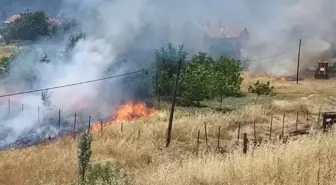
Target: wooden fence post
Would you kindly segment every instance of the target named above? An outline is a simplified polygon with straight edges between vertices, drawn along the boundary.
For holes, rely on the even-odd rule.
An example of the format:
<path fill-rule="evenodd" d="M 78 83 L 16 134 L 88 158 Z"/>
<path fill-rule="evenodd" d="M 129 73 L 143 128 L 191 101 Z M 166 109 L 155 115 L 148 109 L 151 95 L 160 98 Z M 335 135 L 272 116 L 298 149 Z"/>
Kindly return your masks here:
<path fill-rule="evenodd" d="M 199 150 L 200 136 L 200 130 L 198 130 L 197 138 L 196 149 L 197 149 L 196 154 L 198 157 Z"/>
<path fill-rule="evenodd" d="M 327 122 L 326 118 L 327 120 L 326 115 L 324 112 L 322 115 L 322 120 L 323 120 L 322 124 L 323 132 L 327 132 L 327 127 L 326 120 Z"/>
<path fill-rule="evenodd" d="M 61 128 L 61 109 L 59 109 L 58 122 L 58 127 Z"/>
<path fill-rule="evenodd" d="M 254 136 L 254 144 L 256 147 L 257 142 L 256 137 L 256 123 L 254 120 L 253 124 Z"/>
<path fill-rule="evenodd" d="M 285 112 L 283 115 L 283 122 L 282 127 L 281 138 L 284 138 L 284 132 L 285 118 Z"/>
<path fill-rule="evenodd" d="M 208 146 L 208 142 L 207 131 L 207 124 L 205 121 L 204 126 L 205 136 L 206 146 Z"/>
<path fill-rule="evenodd" d="M 237 136 L 238 134 L 237 138 L 239 143 L 240 138 L 240 134 L 241 124 L 239 121 L 238 126 L 238 131 Z"/>
<path fill-rule="evenodd" d="M 246 154 L 248 150 L 248 142 L 247 133 L 244 133 L 243 136 L 243 153 Z"/>
<path fill-rule="evenodd" d="M 271 142 L 272 138 L 272 131 L 273 119 L 273 115 L 271 116 L 270 129 L 269 139 Z"/>
<path fill-rule="evenodd" d="M 24 104 L 22 104 L 21 109 L 21 113 L 23 117 L 24 105 Z"/>
<path fill-rule="evenodd" d="M 319 125 L 321 113 L 321 108 L 320 106 L 319 110 L 317 124 L 318 127 Z"/>
<path fill-rule="evenodd" d="M 100 127 L 102 135 L 103 133 L 103 121 L 101 120 L 100 122 L 101 126 Z"/>
<path fill-rule="evenodd" d="M 298 110 L 296 116 L 296 120 L 295 131 L 299 130 L 298 129 L 298 125 L 299 117 L 299 112 Z"/>
<path fill-rule="evenodd" d="M 88 127 L 88 132 L 92 131 L 91 130 L 91 116 L 89 116 Z"/>
<path fill-rule="evenodd" d="M 219 152 L 220 149 L 220 140 L 221 132 L 221 128 L 219 125 L 218 131 L 218 135 L 217 146 Z"/>
<path fill-rule="evenodd" d="M 138 130 L 138 140 L 140 140 L 140 136 L 141 132 L 140 127 Z"/>
<path fill-rule="evenodd" d="M 123 121 L 121 124 L 121 129 L 120 127 L 122 133 L 123 131 Z"/>
<path fill-rule="evenodd" d="M 77 116 L 75 111 L 74 122 L 73 129 L 73 133 L 76 134 L 76 121 L 77 117 L 76 119 Z"/>
<path fill-rule="evenodd" d="M 175 82 L 173 96 L 171 108 L 169 119 L 167 133 L 166 143 L 166 147 L 169 147 L 171 140 L 171 135 L 173 123 L 174 112 L 176 99 L 178 86 L 180 73 L 181 66 L 182 62 L 182 60 L 181 58 L 178 62 L 178 67 Z"/>

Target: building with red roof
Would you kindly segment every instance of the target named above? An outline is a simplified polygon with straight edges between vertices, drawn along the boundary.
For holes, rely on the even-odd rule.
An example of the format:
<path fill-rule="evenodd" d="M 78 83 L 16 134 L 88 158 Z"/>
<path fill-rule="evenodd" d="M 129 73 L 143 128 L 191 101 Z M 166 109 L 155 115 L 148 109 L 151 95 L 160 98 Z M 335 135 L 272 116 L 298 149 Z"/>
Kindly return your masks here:
<path fill-rule="evenodd" d="M 202 43 L 203 47 L 208 53 L 216 58 L 220 56 L 226 56 L 233 57 L 237 59 L 241 59 L 241 50 L 246 46 L 250 36 L 249 32 L 245 26 L 240 27 L 238 26 L 235 27 L 222 25 L 220 21 L 216 22 L 212 21 L 193 21 L 186 24 L 184 29 L 187 33 L 184 37 L 190 37 L 189 41 L 195 42 L 195 38 L 200 38 L 198 43 Z"/>
<path fill-rule="evenodd" d="M 20 14 L 16 14 L 14 15 L 13 15 L 7 18 L 3 23 L 6 24 L 10 24 L 14 22 L 22 16 Z M 51 26 L 56 26 L 58 22 L 57 20 L 52 18 L 48 18 L 47 21 Z"/>

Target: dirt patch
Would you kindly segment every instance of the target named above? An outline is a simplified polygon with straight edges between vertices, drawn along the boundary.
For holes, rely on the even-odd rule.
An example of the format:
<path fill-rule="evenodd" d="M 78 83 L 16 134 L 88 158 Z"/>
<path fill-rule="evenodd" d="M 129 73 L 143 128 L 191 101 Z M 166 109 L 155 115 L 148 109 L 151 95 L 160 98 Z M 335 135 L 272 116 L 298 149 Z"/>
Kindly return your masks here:
<path fill-rule="evenodd" d="M 0 46 L 0 57 L 10 56 L 14 51 L 15 53 L 15 47 L 13 46 Z"/>

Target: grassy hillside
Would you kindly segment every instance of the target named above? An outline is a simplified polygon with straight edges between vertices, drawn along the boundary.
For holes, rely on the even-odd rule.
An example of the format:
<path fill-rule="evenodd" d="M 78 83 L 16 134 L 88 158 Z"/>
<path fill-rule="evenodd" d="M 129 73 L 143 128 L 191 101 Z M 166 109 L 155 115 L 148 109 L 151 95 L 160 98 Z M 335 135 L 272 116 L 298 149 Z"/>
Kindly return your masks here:
<path fill-rule="evenodd" d="M 303 136 L 298 139 L 293 138 L 285 145 L 278 141 L 278 137 L 281 132 L 283 113 L 286 113 L 285 124 L 285 133 L 287 134 L 295 129 L 296 111 L 300 111 L 299 124 L 300 129 L 316 130 L 320 125 L 317 121 L 320 106 L 323 111 L 331 111 L 336 103 L 335 80 L 324 81 L 306 80 L 297 85 L 293 82 L 274 81 L 275 90 L 278 94 L 273 97 L 263 97 L 258 105 L 254 105 L 253 100 L 255 96 L 248 94 L 244 97 L 227 99 L 226 104 L 236 109 L 232 112 L 222 113 L 210 108 L 199 109 L 177 107 L 173 129 L 173 141 L 170 148 L 164 147 L 167 124 L 169 113 L 166 109 L 158 111 L 151 116 L 137 120 L 114 123 L 104 128 L 102 133 L 98 132 L 94 134 L 92 159 L 94 163 L 103 163 L 110 162 L 115 167 L 121 167 L 125 169 L 133 184 L 150 185 L 163 185 L 167 184 L 184 185 L 208 185 L 231 184 L 239 185 L 252 184 L 290 184 L 306 185 L 317 184 L 336 184 L 336 178 L 336 150 L 335 133 L 321 135 L 317 133 L 309 136 Z M 56 142 L 37 146 L 26 149 L 0 152 L 0 184 L 44 184 L 71 184 L 78 178 L 77 171 L 77 164 L 76 141 L 70 137 Z M 242 126 L 241 133 L 247 132 L 249 139 L 253 138 L 253 121 L 256 121 L 256 136 L 268 140 L 271 114 L 274 116 L 272 140 L 253 150 L 253 146 L 249 146 L 249 152 L 245 157 L 242 153 L 242 147 L 236 144 L 238 122 Z M 246 92 L 248 84 L 255 82 L 255 78 L 246 78 L 241 89 Z M 199 154 L 196 157 L 196 142 L 198 129 L 201 132 Z M 220 144 L 222 153 L 217 152 L 217 138 L 219 125 L 221 127 Z M 208 147 L 205 146 L 204 123 L 207 123 Z M 216 101 L 204 102 L 214 107 L 218 106 Z M 309 115 L 308 123 L 305 114 L 308 110 Z"/>

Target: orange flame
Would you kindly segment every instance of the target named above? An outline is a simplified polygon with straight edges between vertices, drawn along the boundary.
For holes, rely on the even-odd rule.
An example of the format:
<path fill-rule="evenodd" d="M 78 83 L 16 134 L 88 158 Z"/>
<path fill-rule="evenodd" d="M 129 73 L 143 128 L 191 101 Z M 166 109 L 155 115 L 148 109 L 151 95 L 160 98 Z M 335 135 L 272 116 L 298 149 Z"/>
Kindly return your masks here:
<path fill-rule="evenodd" d="M 155 110 L 151 108 L 147 108 L 145 103 L 141 102 L 135 103 L 137 102 L 129 101 L 125 103 L 125 104 L 117 106 L 115 111 L 113 115 L 111 117 L 108 122 L 116 120 L 121 120 L 128 121 L 137 118 L 148 116 L 155 112 Z M 93 132 L 97 132 L 101 130 L 103 126 L 103 122 L 99 121 L 96 121 L 92 126 L 91 128 Z"/>
<path fill-rule="evenodd" d="M 138 118 L 148 116 L 154 112 L 156 110 L 147 108 L 145 103 L 142 102 L 136 103 L 132 101 L 128 101 L 127 103 L 123 105 L 117 106 L 116 110 L 112 118 L 114 120 L 131 120 L 135 118 Z"/>
<path fill-rule="evenodd" d="M 103 126 L 103 122 L 100 121 L 96 121 L 92 126 L 91 128 L 93 132 L 97 132 L 101 130 Z"/>

